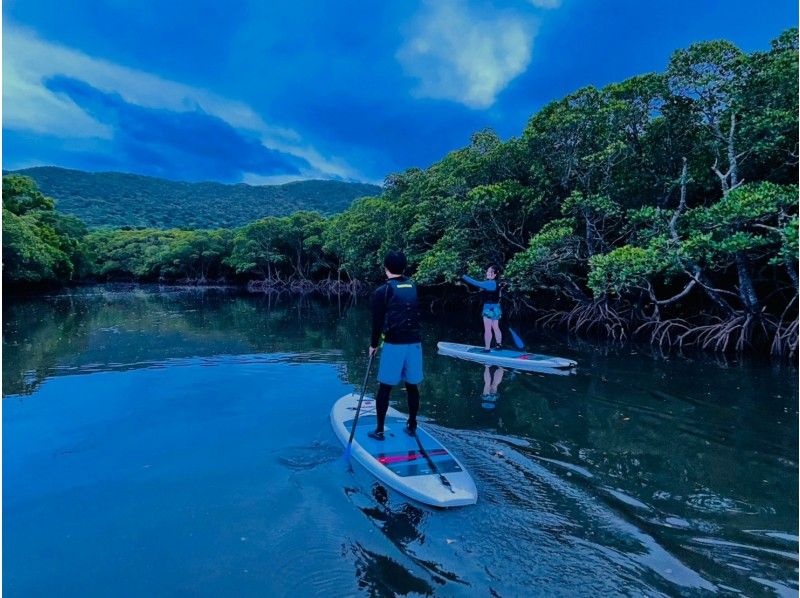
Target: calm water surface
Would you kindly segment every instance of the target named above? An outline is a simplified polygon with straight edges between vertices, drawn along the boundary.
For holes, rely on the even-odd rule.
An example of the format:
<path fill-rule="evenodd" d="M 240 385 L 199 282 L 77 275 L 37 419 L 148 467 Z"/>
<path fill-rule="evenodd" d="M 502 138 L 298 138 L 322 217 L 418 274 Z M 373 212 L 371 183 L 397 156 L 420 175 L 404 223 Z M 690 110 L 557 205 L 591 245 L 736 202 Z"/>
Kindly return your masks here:
<path fill-rule="evenodd" d="M 532 350 L 577 359 L 577 374 L 565 376 L 498 371 L 436 354 L 436 340 L 480 342 L 481 326 L 476 310 L 427 318 L 424 344 L 426 378 L 421 389 L 427 426 L 445 442 L 472 473 L 479 491 L 478 505 L 446 511 L 421 506 L 382 486 L 357 465 L 349 472 L 328 419 L 332 403 L 363 380 L 369 334 L 366 306 L 341 301 L 245 296 L 235 293 L 102 287 L 5 302 L 3 329 L 3 587 L 7 596 L 223 596 L 405 595 L 482 596 L 711 595 L 796 596 L 798 591 L 798 412 L 796 370 L 758 362 L 742 363 L 710 357 L 656 356 L 643 347 L 609 347 L 521 329 Z M 396 408 L 405 410 L 404 392 L 394 390 Z"/>

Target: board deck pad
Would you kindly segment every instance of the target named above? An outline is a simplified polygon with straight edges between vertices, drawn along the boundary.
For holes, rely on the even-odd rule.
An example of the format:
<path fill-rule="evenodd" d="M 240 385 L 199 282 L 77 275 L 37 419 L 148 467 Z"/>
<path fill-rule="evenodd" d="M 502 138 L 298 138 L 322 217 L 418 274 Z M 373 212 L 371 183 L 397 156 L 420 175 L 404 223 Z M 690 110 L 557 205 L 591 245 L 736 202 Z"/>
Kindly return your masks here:
<path fill-rule="evenodd" d="M 516 359 L 536 361 L 551 361 L 553 358 L 549 356 L 538 354 L 534 354 L 506 349 L 493 349 L 489 352 L 487 352 L 483 349 L 478 347 L 471 347 L 467 352 L 484 355 L 492 355 Z"/>
<path fill-rule="evenodd" d="M 439 342 L 437 346 L 441 354 L 478 362 L 488 365 L 497 365 L 510 368 L 568 375 L 577 364 L 574 360 L 564 358 L 509 349 L 492 349 L 487 352 L 483 347 L 447 342 Z"/>
<path fill-rule="evenodd" d="M 418 425 L 415 438 L 405 432 L 407 416 L 390 407 L 384 425 L 384 441 L 369 438 L 368 433 L 376 428 L 375 401 L 366 397 L 363 402 L 353 440 L 351 458 L 357 461 L 380 480 L 407 496 L 429 505 L 447 507 L 474 504 L 477 500 L 477 491 L 470 475 L 454 455 L 423 427 Z M 331 421 L 337 436 L 343 444 L 347 445 L 356 412 L 358 396 L 353 394 L 341 397 L 331 409 Z M 443 482 L 440 476 L 444 476 L 449 486 Z"/>
<path fill-rule="evenodd" d="M 425 456 L 419 449 L 419 445 L 414 438 L 405 433 L 406 418 L 387 417 L 384 424 L 385 440 L 379 441 L 371 438 L 366 434 L 376 427 L 376 416 L 362 414 L 359 418 L 355 438 L 380 464 L 402 477 L 421 475 L 428 475 L 434 472 Z M 437 471 L 442 474 L 464 471 L 441 444 L 422 429 L 417 429 L 417 436 L 426 454 L 436 467 Z M 344 422 L 346 429 L 351 430 L 353 419 Z"/>

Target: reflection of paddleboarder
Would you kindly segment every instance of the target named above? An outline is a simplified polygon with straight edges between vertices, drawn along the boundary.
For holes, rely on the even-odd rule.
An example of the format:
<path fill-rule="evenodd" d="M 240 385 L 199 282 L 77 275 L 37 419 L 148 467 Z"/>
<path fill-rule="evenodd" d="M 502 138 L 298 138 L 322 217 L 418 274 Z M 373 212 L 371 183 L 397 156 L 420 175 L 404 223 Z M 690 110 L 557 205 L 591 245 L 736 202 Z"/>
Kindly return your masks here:
<path fill-rule="evenodd" d="M 404 547 L 413 542 L 419 541 L 423 536 L 420 527 L 424 517 L 424 512 L 416 506 L 405 502 L 394 507 L 390 502 L 388 492 L 382 484 L 373 484 L 372 494 L 380 507 L 361 508 L 363 512 L 374 520 L 376 524 L 380 524 L 383 531 L 391 541 Z"/>
<path fill-rule="evenodd" d="M 502 381 L 505 370 L 500 366 L 495 367 L 493 373 L 491 366 L 486 365 L 484 371 L 484 386 L 482 396 L 482 401 L 481 405 L 485 410 L 490 411 L 494 410 L 496 406 L 498 387 Z"/>

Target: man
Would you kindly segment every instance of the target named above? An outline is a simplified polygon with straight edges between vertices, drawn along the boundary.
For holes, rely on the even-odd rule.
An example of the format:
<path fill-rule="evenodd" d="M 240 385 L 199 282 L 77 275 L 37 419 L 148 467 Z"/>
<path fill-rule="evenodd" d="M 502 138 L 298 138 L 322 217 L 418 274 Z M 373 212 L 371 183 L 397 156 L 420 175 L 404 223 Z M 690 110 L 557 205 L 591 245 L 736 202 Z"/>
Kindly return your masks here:
<path fill-rule="evenodd" d="M 420 402 L 418 384 L 423 380 L 422 367 L 421 333 L 416 284 L 403 274 L 407 264 L 404 254 L 399 251 L 392 251 L 385 256 L 384 265 L 387 281 L 375 290 L 372 297 L 372 310 L 373 320 L 371 341 L 369 351 L 370 358 L 377 352 L 381 334 L 384 338 L 378 374 L 379 388 L 376 397 L 377 428 L 368 434 L 372 439 L 384 441 L 384 425 L 392 387 L 402 380 L 406 386 L 409 416 L 405 429 L 406 433 L 414 436 L 417 424 L 416 418 Z"/>

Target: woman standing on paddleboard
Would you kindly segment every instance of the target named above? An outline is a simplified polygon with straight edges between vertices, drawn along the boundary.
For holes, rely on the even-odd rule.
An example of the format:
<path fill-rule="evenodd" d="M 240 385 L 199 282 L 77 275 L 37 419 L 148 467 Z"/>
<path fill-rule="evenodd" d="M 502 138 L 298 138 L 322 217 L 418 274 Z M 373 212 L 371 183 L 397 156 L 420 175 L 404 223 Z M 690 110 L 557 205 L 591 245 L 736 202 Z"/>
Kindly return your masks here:
<path fill-rule="evenodd" d="M 479 288 L 483 302 L 482 315 L 484 327 L 484 334 L 485 352 L 490 352 L 493 333 L 496 341 L 496 348 L 502 348 L 502 333 L 499 326 L 499 321 L 501 317 L 499 278 L 501 271 L 499 265 L 491 264 L 486 271 L 486 280 L 482 281 L 475 280 L 467 275 L 461 276 L 464 281 Z"/>

